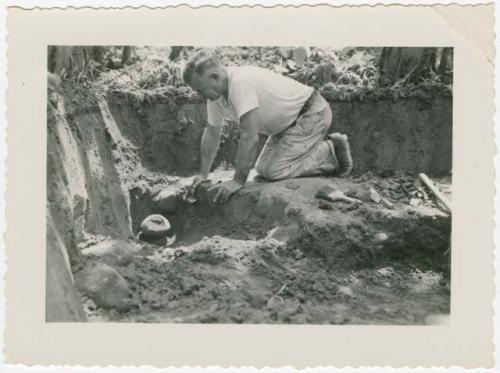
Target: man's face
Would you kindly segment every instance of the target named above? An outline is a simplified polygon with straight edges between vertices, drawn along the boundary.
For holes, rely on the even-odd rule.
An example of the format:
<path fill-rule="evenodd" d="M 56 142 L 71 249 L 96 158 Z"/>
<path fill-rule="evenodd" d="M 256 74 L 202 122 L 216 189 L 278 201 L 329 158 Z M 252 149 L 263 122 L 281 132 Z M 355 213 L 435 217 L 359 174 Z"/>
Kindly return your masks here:
<path fill-rule="evenodd" d="M 200 75 L 196 73 L 193 74 L 190 85 L 192 89 L 196 91 L 203 97 L 211 101 L 217 100 L 221 96 L 222 92 L 222 83 L 220 75 L 216 70 L 212 69 L 207 69 L 204 73 Z"/>

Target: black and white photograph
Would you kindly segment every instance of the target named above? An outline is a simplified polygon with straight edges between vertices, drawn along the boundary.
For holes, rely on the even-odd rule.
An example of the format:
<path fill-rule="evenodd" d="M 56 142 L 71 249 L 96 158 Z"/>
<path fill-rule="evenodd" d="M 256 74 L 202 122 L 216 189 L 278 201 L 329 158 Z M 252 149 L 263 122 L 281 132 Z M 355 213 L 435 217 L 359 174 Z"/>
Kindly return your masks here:
<path fill-rule="evenodd" d="M 223 46 L 55 45 L 47 46 L 46 235 L 45 321 L 50 322 L 147 323 L 397 325 L 441 325 L 450 322 L 452 204 L 453 74 L 454 47 L 304 46 Z"/>

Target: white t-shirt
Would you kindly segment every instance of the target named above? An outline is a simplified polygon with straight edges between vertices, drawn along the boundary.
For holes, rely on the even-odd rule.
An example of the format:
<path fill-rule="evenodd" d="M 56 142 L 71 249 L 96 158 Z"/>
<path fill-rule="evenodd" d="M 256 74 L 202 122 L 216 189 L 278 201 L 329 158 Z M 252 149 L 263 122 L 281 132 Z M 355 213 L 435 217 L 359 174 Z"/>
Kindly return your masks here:
<path fill-rule="evenodd" d="M 208 124 L 212 126 L 222 126 L 228 121 L 234 121 L 238 123 L 244 114 L 259 107 L 259 133 L 267 135 L 274 135 L 280 133 L 292 124 L 306 101 L 313 92 L 313 88 L 307 86 L 296 81 L 269 70 L 253 66 L 242 66 L 238 67 L 227 67 L 228 77 L 228 101 L 222 96 L 214 101 L 207 100 L 207 114 Z"/>

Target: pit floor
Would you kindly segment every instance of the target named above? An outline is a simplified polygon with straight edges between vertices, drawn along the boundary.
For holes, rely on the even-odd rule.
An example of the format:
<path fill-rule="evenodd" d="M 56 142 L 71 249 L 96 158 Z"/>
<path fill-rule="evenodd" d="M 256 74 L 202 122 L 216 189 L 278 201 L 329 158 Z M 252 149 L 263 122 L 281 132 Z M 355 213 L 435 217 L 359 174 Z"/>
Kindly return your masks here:
<path fill-rule="evenodd" d="M 450 274 L 439 266 L 431 269 L 412 262 L 383 260 L 363 265 L 344 264 L 337 259 L 325 261 L 325 253 L 308 250 L 290 244 L 289 238 L 273 234 L 273 227 L 280 227 L 287 218 L 278 214 L 271 219 L 275 221 L 244 233 L 218 226 L 201 224 L 170 246 L 160 246 L 140 241 L 130 241 L 138 250 L 131 264 L 115 268 L 127 281 L 136 307 L 124 312 L 96 307 L 90 298 L 84 296 L 84 307 L 89 321 L 176 323 L 280 323 L 303 324 L 438 324 L 447 322 L 450 310 Z M 322 185 L 332 181 L 327 178 L 307 178 L 290 181 L 249 185 L 247 196 L 258 190 L 260 194 L 255 205 L 256 216 L 265 222 L 272 209 L 276 210 L 282 200 L 294 200 L 294 206 L 286 205 L 288 215 L 306 215 L 308 219 L 328 219 L 331 212 L 319 208 L 313 193 Z M 368 188 L 371 184 L 384 196 L 394 196 L 389 189 L 399 183 L 410 185 L 407 177 L 380 178 L 370 175 L 364 175 L 358 178 L 340 181 L 336 185 L 343 191 L 355 184 Z M 443 216 L 442 210 L 431 198 L 419 201 L 419 206 L 410 205 L 411 196 L 407 196 L 395 202 L 394 210 L 412 209 L 432 215 Z M 244 203 L 230 202 L 221 215 L 230 221 L 242 209 L 252 209 L 250 200 Z M 437 185 L 449 196 L 451 192 L 450 179 L 443 180 Z M 264 201 L 270 201 L 260 216 L 258 210 Z M 445 253 L 438 252 L 435 257 L 446 262 Z M 346 210 L 341 213 L 356 217 L 356 212 Z M 220 222 L 214 213 L 212 223 Z M 370 200 L 362 203 L 374 205 Z"/>

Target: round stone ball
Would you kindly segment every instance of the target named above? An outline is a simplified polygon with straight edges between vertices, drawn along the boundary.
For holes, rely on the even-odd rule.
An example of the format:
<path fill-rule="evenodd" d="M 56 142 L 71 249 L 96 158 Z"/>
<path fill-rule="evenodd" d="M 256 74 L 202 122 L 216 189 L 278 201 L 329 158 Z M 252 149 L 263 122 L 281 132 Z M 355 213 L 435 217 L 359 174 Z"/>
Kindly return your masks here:
<path fill-rule="evenodd" d="M 159 214 L 154 214 L 145 218 L 140 225 L 140 229 L 144 238 L 147 239 L 152 240 L 164 238 L 168 235 L 168 232 L 171 228 L 170 222 L 163 216 Z"/>

